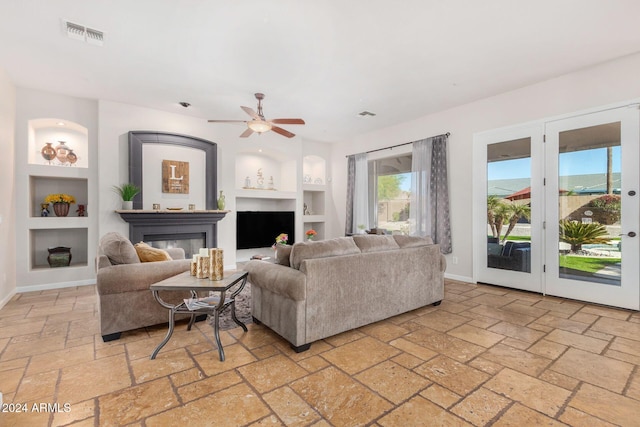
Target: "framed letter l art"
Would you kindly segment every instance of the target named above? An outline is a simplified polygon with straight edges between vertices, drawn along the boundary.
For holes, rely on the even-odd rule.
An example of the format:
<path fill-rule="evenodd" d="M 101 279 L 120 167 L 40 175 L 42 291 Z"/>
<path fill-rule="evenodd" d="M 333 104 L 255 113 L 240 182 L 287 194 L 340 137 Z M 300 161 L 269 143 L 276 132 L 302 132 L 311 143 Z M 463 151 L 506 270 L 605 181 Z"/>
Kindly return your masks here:
<path fill-rule="evenodd" d="M 162 192 L 166 193 L 189 194 L 189 163 L 187 162 L 170 160 L 162 160 Z"/>

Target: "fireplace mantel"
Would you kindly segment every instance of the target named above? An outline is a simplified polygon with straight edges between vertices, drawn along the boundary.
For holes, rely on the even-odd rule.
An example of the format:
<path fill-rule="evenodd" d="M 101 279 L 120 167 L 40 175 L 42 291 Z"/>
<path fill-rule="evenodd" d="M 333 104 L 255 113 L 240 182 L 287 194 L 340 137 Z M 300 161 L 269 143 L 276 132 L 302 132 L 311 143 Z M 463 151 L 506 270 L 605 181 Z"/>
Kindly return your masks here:
<path fill-rule="evenodd" d="M 230 211 L 226 210 L 132 210 L 116 210 L 123 220 L 129 223 L 130 241 L 135 242 L 149 240 L 153 240 L 152 236 L 177 236 L 194 233 L 205 233 L 206 247 L 217 247 L 217 222 L 223 219 Z"/>

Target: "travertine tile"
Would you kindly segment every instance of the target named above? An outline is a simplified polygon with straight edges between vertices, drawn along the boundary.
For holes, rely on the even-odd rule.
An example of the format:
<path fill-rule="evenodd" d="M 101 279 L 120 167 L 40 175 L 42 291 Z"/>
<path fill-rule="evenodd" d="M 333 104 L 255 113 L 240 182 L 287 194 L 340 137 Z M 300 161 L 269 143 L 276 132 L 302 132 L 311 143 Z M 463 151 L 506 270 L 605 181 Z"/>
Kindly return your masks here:
<path fill-rule="evenodd" d="M 484 426 L 500 412 L 509 405 L 511 401 L 487 389 L 481 387 L 452 408 L 451 411 L 452 412 L 476 426 Z"/>
<path fill-rule="evenodd" d="M 395 339 L 400 337 L 408 333 L 409 331 L 402 327 L 393 324 L 389 322 L 379 322 L 377 323 L 360 328 L 360 331 L 377 339 L 384 342 L 388 342 Z"/>
<path fill-rule="evenodd" d="M 534 304 L 534 307 L 540 308 L 553 311 L 570 314 L 574 314 L 585 306 L 582 304 L 576 303 L 564 300 L 559 299 L 545 298 L 545 299 Z"/>
<path fill-rule="evenodd" d="M 26 376 L 21 381 L 18 389 L 15 395 L 15 400 L 22 402 L 28 401 L 43 402 L 53 402 L 56 391 L 56 386 L 59 375 L 59 371 L 58 369 Z"/>
<path fill-rule="evenodd" d="M 131 361 L 131 367 L 135 381 L 138 384 L 158 378 L 170 375 L 175 373 L 192 369 L 195 365 L 194 360 L 188 355 L 186 350 L 183 348 L 164 352 L 162 351 L 157 355 L 156 359 L 142 358 Z"/>
<path fill-rule="evenodd" d="M 445 409 L 450 407 L 462 399 L 463 398 L 459 395 L 437 384 L 433 384 L 425 390 L 420 393 L 421 396 L 438 405 Z"/>
<path fill-rule="evenodd" d="M 213 376 L 221 373 L 256 361 L 257 359 L 246 349 L 239 345 L 232 345 L 228 347 L 224 347 L 225 355 L 225 362 L 220 362 L 217 349 L 212 350 L 208 352 L 199 354 L 194 356 L 195 361 L 205 373 L 208 376 Z"/>
<path fill-rule="evenodd" d="M 602 352 L 609 343 L 610 342 L 602 340 L 574 333 L 563 330 L 556 329 L 547 335 L 544 339 L 554 342 L 598 354 Z"/>
<path fill-rule="evenodd" d="M 601 420 L 583 412 L 575 409 L 571 407 L 567 407 L 563 412 L 559 418 L 559 420 L 571 426 L 584 427 L 615 427 L 615 425 L 605 421 Z"/>
<path fill-rule="evenodd" d="M 430 425 L 437 426 L 449 426 L 454 427 L 470 426 L 472 425 L 454 415 L 443 410 L 439 407 L 420 396 L 416 396 L 392 411 L 378 421 L 378 424 L 384 427 L 402 427 L 423 425 L 427 419 Z"/>
<path fill-rule="evenodd" d="M 572 393 L 566 390 L 535 378 L 518 372 L 508 368 L 506 368 L 491 379 L 485 385 L 485 387 L 495 392 L 545 414 L 554 418 Z"/>
<path fill-rule="evenodd" d="M 569 401 L 569 406 L 603 420 L 622 426 L 630 426 L 637 425 L 638 421 L 638 401 L 589 384 L 582 384 L 573 398 Z"/>
<path fill-rule="evenodd" d="M 395 340 L 390 342 L 389 344 L 399 349 L 408 354 L 412 355 L 421 360 L 416 365 L 432 358 L 438 354 L 436 352 L 423 346 L 414 343 L 402 338 Z"/>
<path fill-rule="evenodd" d="M 172 388 L 168 378 L 162 378 L 157 380 L 122 390 L 102 396 L 98 399 L 100 411 L 100 425 L 111 425 L 115 426 L 128 424 L 180 405 L 180 404 Z"/>
<path fill-rule="evenodd" d="M 444 356 L 439 356 L 426 362 L 415 369 L 415 372 L 453 391 L 458 394 L 463 395 L 468 393 L 490 378 L 488 374 L 463 364 Z"/>
<path fill-rule="evenodd" d="M 382 361 L 390 358 L 398 354 L 399 350 L 395 347 L 381 342 L 370 337 L 366 337 L 355 341 L 351 342 L 322 354 L 322 357 L 351 375 L 368 368 Z"/>
<path fill-rule="evenodd" d="M 349 377 L 333 367 L 329 367 L 293 382 L 290 386 L 294 391 L 319 412 L 327 421 L 336 426 L 350 426 L 367 424 L 392 408 L 391 404 Z"/>
<path fill-rule="evenodd" d="M 230 426 L 247 424 L 258 420 L 270 414 L 270 410 L 246 384 L 239 384 L 232 387 L 172 409 L 146 419 L 145 423 L 147 427 L 159 427 L 185 425 L 201 425 L 203 420 L 210 420 L 211 425 L 217 424 Z"/>
<path fill-rule="evenodd" d="M 488 348 L 503 340 L 505 336 L 469 325 L 463 325 L 447 332 L 447 334 L 478 345 Z"/>
<path fill-rule="evenodd" d="M 424 328 L 420 330 L 413 332 L 405 337 L 407 340 L 438 353 L 440 353 L 459 361 L 465 362 L 475 357 L 484 352 L 486 348 L 468 342 L 443 333 Z"/>
<path fill-rule="evenodd" d="M 282 387 L 262 396 L 271 408 L 278 416 L 283 421 L 286 426 L 294 427 L 299 426 L 306 426 L 320 420 L 321 416 L 292 390 L 290 387 Z"/>
<path fill-rule="evenodd" d="M 300 360 L 298 363 L 298 365 L 309 372 L 315 372 L 328 366 L 330 364 L 326 360 L 319 356 L 312 356 L 312 357 Z"/>
<path fill-rule="evenodd" d="M 176 373 L 169 376 L 170 379 L 174 387 L 178 387 L 198 381 L 204 379 L 204 373 L 200 369 L 196 368 L 192 368 L 187 370 Z"/>
<path fill-rule="evenodd" d="M 523 326 L 527 325 L 536 319 L 534 316 L 532 316 L 515 312 L 482 305 L 475 307 L 468 311 L 468 313 L 472 313 L 507 322 Z"/>
<path fill-rule="evenodd" d="M 566 352 L 549 368 L 566 375 L 607 389 L 621 394 L 634 367 L 634 366 L 628 363 L 615 360 L 578 349 L 571 348 Z"/>
<path fill-rule="evenodd" d="M 94 360 L 94 348 L 92 343 L 86 345 L 49 352 L 45 354 L 40 354 L 32 357 L 27 372 L 28 376 L 41 372 L 60 369 L 66 367 Z"/>
<path fill-rule="evenodd" d="M 238 368 L 238 372 L 260 393 L 265 393 L 297 379 L 307 374 L 307 371 L 300 367 L 295 363 L 283 355 L 278 355 L 273 357 L 243 366 Z"/>
<path fill-rule="evenodd" d="M 632 377 L 624 394 L 629 397 L 638 400 L 640 403 L 640 369 L 636 369 L 635 373 Z"/>
<path fill-rule="evenodd" d="M 504 369 L 504 366 L 498 363 L 485 359 L 481 357 L 478 357 L 467 363 L 468 365 L 489 374 L 493 376 L 501 370 Z"/>
<path fill-rule="evenodd" d="M 539 377 L 540 379 L 571 391 L 575 389 L 579 385 L 580 381 L 576 379 L 559 373 L 550 369 L 546 369 Z"/>
<path fill-rule="evenodd" d="M 546 369 L 551 362 L 551 360 L 531 353 L 508 346 L 499 343 L 482 354 L 483 358 L 533 376 L 537 376 Z"/>
<path fill-rule="evenodd" d="M 621 320 L 627 320 L 634 313 L 628 310 L 605 307 L 593 305 L 588 305 L 581 309 L 579 313 L 584 313 L 589 314 Z"/>
<path fill-rule="evenodd" d="M 385 361 L 355 376 L 355 378 L 393 403 L 398 404 L 430 385 L 431 381 L 426 380 L 425 378 L 391 361 Z"/>
<path fill-rule="evenodd" d="M 518 300 L 504 306 L 500 309 L 507 311 L 512 311 L 517 313 L 522 314 L 536 318 L 546 314 L 549 310 L 542 308 L 534 307 L 529 304 L 523 304 L 523 301 Z"/>
<path fill-rule="evenodd" d="M 53 417 L 53 421 L 52 425 L 59 426 L 68 425 L 75 422 L 74 427 L 82 424 L 77 422 L 83 420 L 87 426 L 94 426 L 94 415 L 96 410 L 95 399 L 91 399 L 86 401 L 76 403 L 69 406 L 70 410 L 67 412 L 62 411 L 54 414 Z"/>
<path fill-rule="evenodd" d="M 493 427 L 511 427 L 532 426 L 563 427 L 564 424 L 526 407 L 520 404 L 516 403 L 503 415 L 493 424 Z"/>
<path fill-rule="evenodd" d="M 414 322 L 421 324 L 437 331 L 444 332 L 468 322 L 468 318 L 444 311 L 435 311 L 426 316 L 421 316 L 415 319 Z"/>
<path fill-rule="evenodd" d="M 565 345 L 549 341 L 543 339 L 529 347 L 527 351 L 553 360 L 560 356 L 568 347 Z"/>
<path fill-rule="evenodd" d="M 553 328 L 576 333 L 579 334 L 584 332 L 590 326 L 588 324 L 555 316 L 548 314 L 538 318 L 535 322 L 535 324 L 548 326 Z"/>
<path fill-rule="evenodd" d="M 394 356 L 391 360 L 408 369 L 412 369 L 424 362 L 424 360 L 414 356 L 411 354 L 402 352 L 398 356 Z M 415 344 L 409 343 L 413 345 Z M 434 355 L 435 357 L 435 352 Z"/>
<path fill-rule="evenodd" d="M 242 378 L 234 371 L 228 371 L 218 375 L 209 377 L 184 385 L 178 389 L 178 395 L 183 402 L 189 402 L 219 391 L 242 382 Z"/>
<path fill-rule="evenodd" d="M 2 375 L 0 375 L 0 390 L 3 394 L 7 394 L 11 392 L 16 392 L 23 376 L 26 368 L 18 368 L 16 369 L 6 370 L 2 372 Z M 6 399 L 5 402 L 9 402 Z"/>
<path fill-rule="evenodd" d="M 633 323 L 620 320 L 602 317 L 591 326 L 592 330 L 609 334 L 637 341 L 640 336 L 640 323 Z"/>
<path fill-rule="evenodd" d="M 128 387 L 132 386 L 126 359 L 123 354 L 96 360 L 76 365 L 63 368 L 61 373 L 58 396 L 58 401 L 69 402 L 72 404 L 94 397 L 113 392 Z"/>
<path fill-rule="evenodd" d="M 539 331 L 522 326 L 513 324 L 506 322 L 501 322 L 489 328 L 490 331 L 515 339 L 529 343 L 533 343 L 537 341 L 544 336 L 544 333 Z"/>

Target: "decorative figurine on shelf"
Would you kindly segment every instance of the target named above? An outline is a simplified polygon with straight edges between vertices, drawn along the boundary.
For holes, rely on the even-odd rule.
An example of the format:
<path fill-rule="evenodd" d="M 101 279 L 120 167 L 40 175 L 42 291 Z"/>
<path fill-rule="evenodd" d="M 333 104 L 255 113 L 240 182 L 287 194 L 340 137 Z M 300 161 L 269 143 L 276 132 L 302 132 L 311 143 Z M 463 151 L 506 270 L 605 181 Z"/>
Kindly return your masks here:
<path fill-rule="evenodd" d="M 262 189 L 264 186 L 264 179 L 262 171 L 262 168 L 259 168 L 257 172 L 257 182 L 258 188 Z"/>
<path fill-rule="evenodd" d="M 76 163 L 78 159 L 77 155 L 73 152 L 73 150 L 69 148 L 67 154 L 66 159 L 70 166 Z"/>
<path fill-rule="evenodd" d="M 86 208 L 84 204 L 78 204 L 78 208 L 76 211 L 78 217 L 85 217 L 86 215 Z"/>
<path fill-rule="evenodd" d="M 47 203 L 42 203 L 41 206 L 41 216 L 44 217 L 48 217 L 50 213 L 49 208 L 49 204 Z"/>
<path fill-rule="evenodd" d="M 308 206 L 305 202 L 303 205 L 303 215 L 311 215 L 311 211 L 308 208 Z"/>
<path fill-rule="evenodd" d="M 268 189 L 270 190 L 274 190 L 274 181 L 273 176 L 270 176 L 270 178 L 268 184 Z"/>
<path fill-rule="evenodd" d="M 217 199 L 217 204 L 218 210 L 224 210 L 225 208 L 225 195 L 224 195 L 222 190 L 220 190 L 220 194 L 218 200 Z"/>
<path fill-rule="evenodd" d="M 245 179 L 244 186 L 244 188 L 251 188 L 251 180 L 249 176 L 248 175 Z"/>

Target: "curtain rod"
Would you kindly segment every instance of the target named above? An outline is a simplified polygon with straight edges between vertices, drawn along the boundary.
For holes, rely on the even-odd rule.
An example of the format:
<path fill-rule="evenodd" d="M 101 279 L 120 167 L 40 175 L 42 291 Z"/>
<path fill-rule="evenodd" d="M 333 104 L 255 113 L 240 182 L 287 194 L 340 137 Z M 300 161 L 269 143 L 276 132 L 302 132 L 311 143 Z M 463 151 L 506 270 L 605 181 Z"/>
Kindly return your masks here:
<path fill-rule="evenodd" d="M 406 145 L 413 144 L 414 141 L 411 142 L 403 143 L 383 148 L 375 149 L 374 150 L 366 151 L 365 154 L 391 149 Z M 446 133 L 438 135 L 429 138 L 434 138 L 440 136 L 445 136 L 449 137 L 451 133 L 447 132 Z M 349 158 L 350 155 L 345 156 Z"/>

